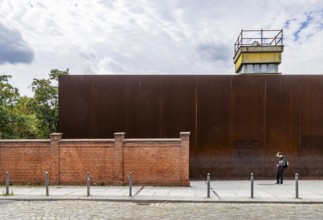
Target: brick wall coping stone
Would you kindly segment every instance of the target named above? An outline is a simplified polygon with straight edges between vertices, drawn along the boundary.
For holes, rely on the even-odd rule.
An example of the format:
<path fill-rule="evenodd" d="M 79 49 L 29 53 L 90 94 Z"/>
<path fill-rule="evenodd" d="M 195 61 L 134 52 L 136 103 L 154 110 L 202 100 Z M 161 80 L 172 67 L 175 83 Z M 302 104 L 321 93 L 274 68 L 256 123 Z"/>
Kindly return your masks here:
<path fill-rule="evenodd" d="M 63 143 L 66 142 L 111 142 L 111 143 L 115 142 L 115 139 L 62 139 L 59 141 Z"/>
<path fill-rule="evenodd" d="M 45 142 L 47 143 L 52 141 L 49 139 L 1 139 L 0 142 L 7 143 L 31 143 L 35 142 L 40 143 Z M 124 139 L 124 142 L 177 142 L 182 140 L 179 138 L 158 139 L 152 139 L 154 138 L 148 139 L 141 139 L 135 138 L 137 139 Z M 111 142 L 111 143 L 115 141 L 115 139 L 61 139 L 60 142 Z"/>
<path fill-rule="evenodd" d="M 178 142 L 182 140 L 179 138 L 173 138 L 171 139 L 124 139 L 124 142 Z"/>
<path fill-rule="evenodd" d="M 0 142 L 1 144 L 1 142 L 6 143 L 31 143 L 35 142 L 40 143 L 44 142 L 49 143 L 50 141 L 50 139 L 1 139 Z"/>

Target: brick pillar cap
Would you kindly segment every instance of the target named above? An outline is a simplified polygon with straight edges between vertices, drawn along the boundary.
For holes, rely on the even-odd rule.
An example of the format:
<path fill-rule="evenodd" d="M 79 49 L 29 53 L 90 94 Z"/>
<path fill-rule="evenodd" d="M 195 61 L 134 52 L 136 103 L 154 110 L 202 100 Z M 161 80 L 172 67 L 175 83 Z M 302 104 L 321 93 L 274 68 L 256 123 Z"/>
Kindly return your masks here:
<path fill-rule="evenodd" d="M 50 135 L 51 139 L 53 137 L 57 137 L 58 136 L 62 137 L 63 133 L 51 133 Z"/>
<path fill-rule="evenodd" d="M 51 140 L 60 140 L 61 139 L 63 134 L 61 133 L 51 133 L 50 136 Z"/>
<path fill-rule="evenodd" d="M 180 132 L 180 135 L 190 135 L 190 132 Z"/>
<path fill-rule="evenodd" d="M 59 136 L 63 135 L 63 133 L 51 133 L 50 136 Z"/>
<path fill-rule="evenodd" d="M 115 131 L 114 136 L 125 136 L 126 133 L 124 132 L 116 132 Z"/>

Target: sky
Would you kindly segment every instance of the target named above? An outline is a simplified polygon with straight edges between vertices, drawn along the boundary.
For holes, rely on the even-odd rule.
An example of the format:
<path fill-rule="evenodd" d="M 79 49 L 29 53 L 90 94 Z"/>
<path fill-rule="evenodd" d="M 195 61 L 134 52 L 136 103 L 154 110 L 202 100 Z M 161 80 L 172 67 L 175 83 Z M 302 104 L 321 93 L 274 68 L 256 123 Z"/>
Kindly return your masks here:
<path fill-rule="evenodd" d="M 256 30 L 260 29 L 277 30 L 284 29 L 284 49 L 280 71 L 284 74 L 323 74 L 323 0 L 187 0 L 63 0 L 0 0 L 0 75 L 4 74 L 12 76 L 10 83 L 19 89 L 21 95 L 33 96 L 30 86 L 34 78 L 46 78 L 52 69 L 66 70 L 68 67 L 71 75 L 98 74 L 234 74 L 233 56 L 234 52 L 234 44 L 242 29 Z"/>

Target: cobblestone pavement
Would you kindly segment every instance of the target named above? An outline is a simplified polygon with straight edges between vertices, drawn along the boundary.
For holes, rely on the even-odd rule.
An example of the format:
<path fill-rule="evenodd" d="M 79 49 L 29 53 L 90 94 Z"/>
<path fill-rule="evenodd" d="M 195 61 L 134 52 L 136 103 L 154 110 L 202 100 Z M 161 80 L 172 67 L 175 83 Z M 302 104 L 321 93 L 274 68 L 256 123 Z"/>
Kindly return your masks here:
<path fill-rule="evenodd" d="M 1 201 L 0 206 L 0 219 L 222 219 L 283 219 L 323 219 L 323 214 L 322 205 L 318 204 L 256 204 L 222 203 L 146 203 L 139 204 L 128 202 L 84 201 Z"/>

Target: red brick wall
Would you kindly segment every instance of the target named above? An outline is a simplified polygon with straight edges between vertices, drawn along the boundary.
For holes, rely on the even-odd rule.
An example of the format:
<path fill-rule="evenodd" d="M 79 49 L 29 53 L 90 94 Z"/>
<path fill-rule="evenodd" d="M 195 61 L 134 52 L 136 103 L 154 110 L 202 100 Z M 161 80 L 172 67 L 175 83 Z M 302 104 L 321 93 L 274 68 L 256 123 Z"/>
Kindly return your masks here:
<path fill-rule="evenodd" d="M 132 171 L 133 179 L 133 183 L 140 182 L 143 178 L 147 184 L 154 184 L 158 183 L 165 184 L 176 184 L 180 179 L 180 139 L 172 141 L 171 140 L 167 141 L 167 140 L 160 142 L 153 140 L 149 141 L 131 140 L 132 139 L 125 141 L 124 148 L 124 171 L 127 176 Z M 128 176 L 125 178 L 128 179 Z"/>
<path fill-rule="evenodd" d="M 9 172 L 11 182 L 28 183 L 39 183 L 44 181 L 45 177 L 44 172 L 49 170 L 50 167 L 48 162 L 50 157 L 50 140 L 37 140 L 31 141 L 25 140 L 15 141 L 0 141 L 0 181 L 5 183 L 5 173 Z"/>
<path fill-rule="evenodd" d="M 125 133 L 115 133 L 115 139 L 93 139 L 81 140 L 61 139 L 62 134 L 51 134 L 51 140 L 21 140 L 17 141 L 5 140 L 0 141 L 0 182 L 5 183 L 5 173 L 10 172 L 10 181 L 14 183 L 44 183 L 45 177 L 45 172 L 49 171 L 50 183 L 55 184 L 85 184 L 85 180 L 86 172 L 90 172 L 91 180 L 91 184 L 127 184 L 129 172 L 133 172 L 133 184 L 176 185 L 189 185 L 189 132 L 182 132 L 179 139 L 125 139 Z"/>
<path fill-rule="evenodd" d="M 108 183 L 113 181 L 113 164 L 114 160 L 113 156 L 114 144 L 114 140 L 112 139 L 110 140 L 102 140 L 96 141 L 92 140 L 88 141 L 80 140 L 62 140 L 60 143 L 60 178 L 59 182 L 62 184 L 81 183 L 85 182 L 86 172 L 90 172 L 91 182 L 96 184 L 103 183 Z"/>

